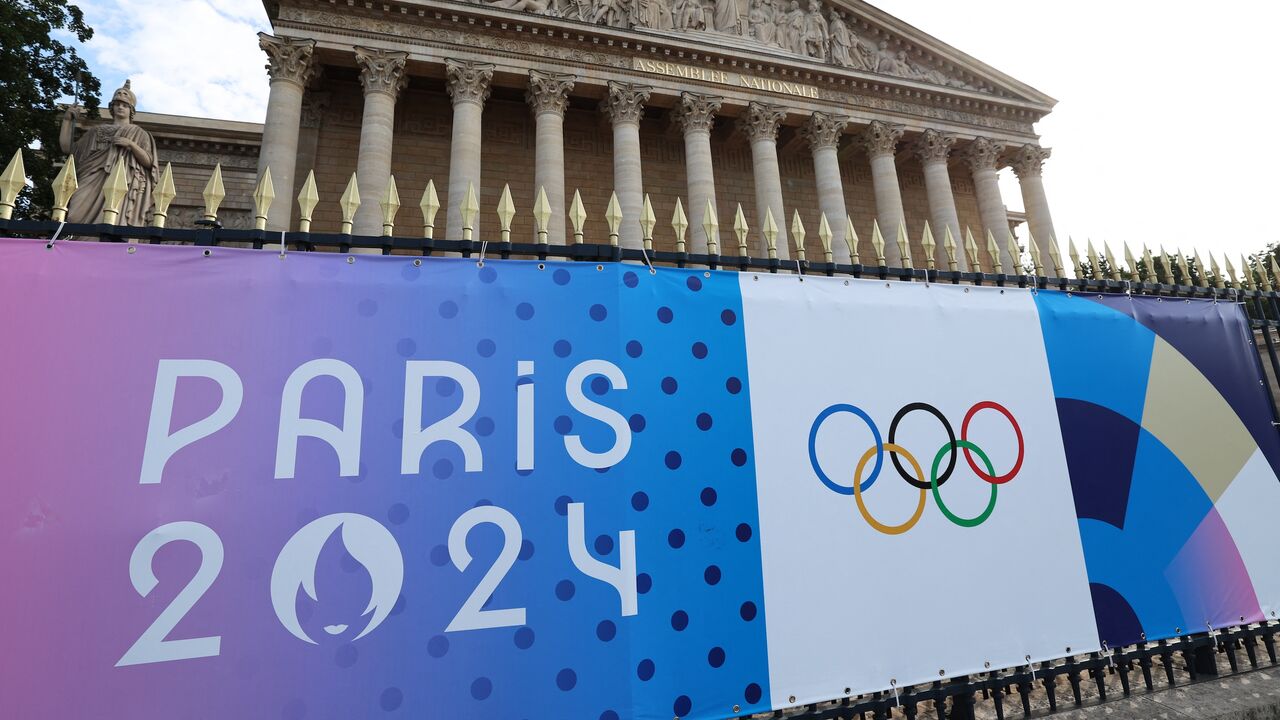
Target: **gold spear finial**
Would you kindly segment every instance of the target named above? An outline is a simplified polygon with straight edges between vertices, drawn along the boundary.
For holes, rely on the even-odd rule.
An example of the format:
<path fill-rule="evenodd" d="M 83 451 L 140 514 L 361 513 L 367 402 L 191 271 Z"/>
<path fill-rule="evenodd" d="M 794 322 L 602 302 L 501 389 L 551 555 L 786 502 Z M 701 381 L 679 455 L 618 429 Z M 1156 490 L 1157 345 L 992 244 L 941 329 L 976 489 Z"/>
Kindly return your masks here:
<path fill-rule="evenodd" d="M 498 216 L 500 224 L 500 242 L 510 242 L 511 231 L 510 227 L 516 213 L 515 207 L 510 191 L 509 184 L 504 184 L 503 190 L 496 208 L 496 213 Z"/>
<path fill-rule="evenodd" d="M 847 215 L 846 220 L 844 240 L 849 251 L 851 264 L 860 264 L 859 245 L 859 239 L 853 222 L 851 216 Z"/>
<path fill-rule="evenodd" d="M 318 205 L 319 199 L 313 169 L 308 174 L 297 197 L 299 208 L 299 231 L 305 233 L 309 232 L 314 209 Z"/>
<path fill-rule="evenodd" d="M 1120 280 L 1120 267 L 1108 243 L 1103 240 L 1103 253 L 1107 261 L 1110 279 L 1116 281 Z"/>
<path fill-rule="evenodd" d="M 987 252 L 991 259 L 994 273 L 998 275 L 1004 273 L 1003 265 L 998 247 L 992 232 L 988 229 L 986 233 L 987 243 Z"/>
<path fill-rule="evenodd" d="M 1055 277 L 1064 277 L 1064 267 L 1062 261 L 1060 248 L 1055 236 L 1050 236 L 1049 243 L 1049 255 L 1054 269 Z"/>
<path fill-rule="evenodd" d="M 718 220 L 713 203 L 709 197 L 704 210 L 703 223 L 703 229 L 706 236 L 708 253 L 713 256 L 719 255 L 718 239 Z"/>
<path fill-rule="evenodd" d="M 982 273 L 982 266 L 980 261 L 979 250 L 978 246 L 969 226 L 966 226 L 965 231 L 964 249 L 968 259 L 970 269 L 978 273 Z"/>
<path fill-rule="evenodd" d="M 1213 286 L 1218 289 L 1223 289 L 1225 285 L 1220 267 L 1217 262 L 1216 258 L 1210 252 L 1210 266 L 1213 276 Z"/>
<path fill-rule="evenodd" d="M 1032 261 L 1033 271 L 1037 277 L 1042 277 L 1045 275 L 1041 252 L 1032 234 L 1028 231 L 1028 251 Z"/>
<path fill-rule="evenodd" d="M 766 207 L 766 212 L 763 230 L 763 234 L 766 240 L 767 251 L 769 259 L 777 259 L 777 247 L 776 243 L 778 232 L 778 228 L 774 219 L 770 208 Z"/>
<path fill-rule="evenodd" d="M 441 206 L 433 179 L 429 179 L 419 204 L 424 219 L 423 230 L 423 239 L 433 239 L 436 216 Z"/>
<path fill-rule="evenodd" d="M 1161 278 L 1163 283 L 1172 285 L 1175 284 L 1175 278 L 1172 259 L 1168 252 L 1161 245 L 1159 250 L 1161 257 Z"/>
<path fill-rule="evenodd" d="M 26 178 L 22 152 L 18 148 L 0 176 L 0 220 L 9 220 L 16 205 L 18 195 L 25 188 Z M 120 166 L 124 163 L 116 163 Z"/>
<path fill-rule="evenodd" d="M 913 265 L 909 243 L 904 221 L 900 218 L 897 229 L 895 241 L 901 257 L 901 267 L 905 269 L 913 269 Z"/>
<path fill-rule="evenodd" d="M 1269 254 L 1269 266 L 1271 277 L 1278 283 L 1280 283 L 1280 265 L 1278 265 L 1274 254 Z"/>
<path fill-rule="evenodd" d="M 944 226 L 944 236 L 943 247 L 947 257 L 949 271 L 954 272 L 958 272 L 958 266 L 957 245 L 949 223 Z"/>
<path fill-rule="evenodd" d="M 1228 255 L 1224 254 L 1224 262 L 1226 271 L 1230 279 L 1231 287 L 1240 288 L 1240 283 L 1237 277 L 1235 269 Z"/>
<path fill-rule="evenodd" d="M 1246 256 L 1241 254 L 1241 287 L 1247 290 L 1254 287 L 1256 283 L 1250 263 Z"/>
<path fill-rule="evenodd" d="M 1011 264 L 1010 273 L 1017 275 L 1023 274 L 1021 264 L 1021 251 L 1012 232 L 1007 235 L 1007 250 L 1010 256 L 1010 260 Z"/>
<path fill-rule="evenodd" d="M 469 241 L 473 240 L 480 208 L 474 182 L 469 182 L 467 190 L 460 206 L 460 213 L 462 225 L 463 241 Z"/>
<path fill-rule="evenodd" d="M 825 213 L 821 213 L 820 216 L 818 235 L 823 248 L 824 256 L 824 262 L 829 264 L 833 262 L 832 240 L 833 234 Z"/>
<path fill-rule="evenodd" d="M 924 251 L 926 265 L 926 269 L 930 271 L 935 270 L 935 260 L 936 242 L 933 236 L 928 220 L 924 220 L 923 231 L 921 244 Z"/>
<path fill-rule="evenodd" d="M 211 176 L 202 193 L 205 204 L 204 209 L 204 219 L 208 221 L 216 221 L 218 209 L 226 194 L 220 163 L 217 163 Z"/>
<path fill-rule="evenodd" d="M 686 235 L 689 224 L 681 200 L 678 196 L 676 202 L 671 221 L 671 224 L 675 234 L 675 249 L 677 253 L 682 253 L 686 252 Z"/>
<path fill-rule="evenodd" d="M 609 229 L 609 235 L 610 245 L 616 247 L 619 243 L 619 231 L 623 216 L 621 207 L 616 192 L 612 192 L 611 196 L 606 208 L 605 218 Z"/>
<path fill-rule="evenodd" d="M 1143 249 L 1143 263 L 1146 273 L 1145 281 L 1154 281 L 1158 282 L 1154 258 L 1148 246 L 1144 242 Z"/>
<path fill-rule="evenodd" d="M 64 222 L 70 198 L 78 188 L 78 180 L 76 174 L 74 155 L 69 155 L 62 168 L 53 181 L 52 189 L 54 197 L 54 205 L 51 215 L 52 219 L 57 222 Z"/>
<path fill-rule="evenodd" d="M 361 202 L 356 174 L 353 172 L 345 189 L 339 199 L 339 203 L 341 214 L 341 226 L 340 233 L 345 234 L 351 234 L 354 216 Z"/>
<path fill-rule="evenodd" d="M 873 224 L 871 241 L 876 257 L 877 267 L 887 267 L 885 252 L 885 241 L 878 225 L 878 219 L 873 219 Z"/>
<path fill-rule="evenodd" d="M 1258 283 L 1263 291 L 1268 292 L 1272 291 L 1272 286 L 1264 265 L 1259 255 L 1254 255 L 1254 268 L 1257 274 L 1258 279 Z"/>
<path fill-rule="evenodd" d="M 575 189 L 570 208 L 569 217 L 573 227 L 574 244 L 582 244 L 584 241 L 584 234 L 583 230 L 585 221 L 587 216 L 579 191 Z"/>
<path fill-rule="evenodd" d="M 124 162 L 117 162 L 105 181 L 102 193 L 104 201 L 100 221 L 106 224 L 117 224 L 120 208 L 124 197 L 127 191 L 127 187 L 124 175 Z"/>
<path fill-rule="evenodd" d="M 1198 277 L 1198 286 L 1207 289 L 1210 285 L 1207 269 L 1197 250 L 1193 248 L 1193 259 Z"/>
<path fill-rule="evenodd" d="M 547 244 L 549 223 L 552 215 L 552 211 L 544 187 L 540 186 L 535 202 L 532 208 L 537 240 L 537 244 Z"/>
<path fill-rule="evenodd" d="M 1069 236 L 1068 243 L 1068 255 L 1073 264 L 1076 278 L 1084 279 L 1079 253 L 1074 244 L 1073 238 Z"/>
<path fill-rule="evenodd" d="M 1128 279 L 1133 282 L 1139 282 L 1140 278 L 1138 272 L 1138 267 L 1136 259 L 1126 241 L 1122 241 L 1124 255 L 1127 268 Z"/>
<path fill-rule="evenodd" d="M 806 261 L 804 241 L 806 233 L 803 223 L 797 210 L 793 210 L 793 218 L 791 226 L 792 237 L 796 245 L 797 259 L 800 263 Z"/>
<path fill-rule="evenodd" d="M 737 240 L 739 255 L 741 257 L 748 257 L 747 237 L 749 229 L 741 204 L 739 203 L 736 209 L 733 228 Z"/>
<path fill-rule="evenodd" d="M 1102 279 L 1104 277 L 1099 256 L 1095 248 L 1092 244 L 1091 238 L 1087 238 L 1087 255 L 1089 263 L 1089 274 L 1092 279 Z"/>
<path fill-rule="evenodd" d="M 640 224 L 642 231 L 642 239 L 645 250 L 651 251 L 653 246 L 653 232 L 656 225 L 656 216 L 653 209 L 649 194 L 645 193 L 643 199 L 642 210 L 640 220 Z"/>
<path fill-rule="evenodd" d="M 388 176 L 388 182 L 383 197 L 379 202 L 380 209 L 382 214 L 382 236 L 387 237 L 394 235 L 395 218 L 401 206 L 401 202 L 398 192 L 398 188 L 393 174 Z"/>
<path fill-rule="evenodd" d="M 254 190 L 252 197 L 254 203 L 255 223 L 255 230 L 265 230 L 269 209 L 275 197 L 275 192 L 271 177 L 270 166 L 264 169 L 263 174 Z"/>
<path fill-rule="evenodd" d="M 1186 286 L 1190 286 L 1194 285 L 1191 274 L 1191 268 L 1184 253 L 1180 248 L 1175 250 L 1177 260 L 1182 273 L 1181 284 Z"/>

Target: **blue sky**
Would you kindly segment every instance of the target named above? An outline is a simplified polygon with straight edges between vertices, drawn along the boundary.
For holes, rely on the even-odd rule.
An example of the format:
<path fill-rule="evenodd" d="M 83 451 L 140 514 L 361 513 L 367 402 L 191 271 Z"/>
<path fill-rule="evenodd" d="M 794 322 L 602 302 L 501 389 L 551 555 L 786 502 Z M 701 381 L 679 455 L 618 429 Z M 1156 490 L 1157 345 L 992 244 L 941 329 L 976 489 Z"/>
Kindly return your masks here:
<path fill-rule="evenodd" d="M 1280 166 L 1280 144 L 1268 138 L 1279 104 L 1272 90 L 1276 64 L 1271 54 L 1272 29 L 1280 24 L 1280 5 L 1221 0 L 1208 7 L 1107 0 L 980 0 L 877 0 L 876 6 L 1060 100 L 1058 107 L 1037 128 L 1054 155 L 1045 165 L 1045 182 L 1064 258 L 1067 235 L 1073 236 L 1083 253 L 1085 239 L 1110 242 L 1119 257 L 1121 240 L 1128 240 L 1138 254 L 1142 243 L 1234 254 L 1251 252 L 1280 237 L 1265 211 L 1280 192 L 1273 168 Z M 260 0 L 77 0 L 97 34 L 85 50 L 108 95 L 130 76 L 142 110 L 261 122 L 269 87 L 255 33 L 270 28 Z M 1021 194 L 1011 171 L 1002 171 L 1003 196 L 1009 209 L 1022 208 Z"/>

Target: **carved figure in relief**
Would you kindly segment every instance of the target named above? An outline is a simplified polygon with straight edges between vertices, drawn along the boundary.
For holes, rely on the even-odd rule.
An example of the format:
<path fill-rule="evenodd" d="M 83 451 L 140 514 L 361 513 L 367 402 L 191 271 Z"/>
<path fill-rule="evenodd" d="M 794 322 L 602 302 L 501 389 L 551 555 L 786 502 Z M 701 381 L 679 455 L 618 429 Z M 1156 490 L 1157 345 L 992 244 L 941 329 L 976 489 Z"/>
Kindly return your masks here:
<path fill-rule="evenodd" d="M 803 51 L 807 56 L 825 60 L 827 56 L 827 50 L 829 31 L 828 23 L 821 13 L 821 3 L 817 0 L 809 0 L 809 9 L 805 17 L 802 45 Z"/>
<path fill-rule="evenodd" d="M 631 26 L 629 8 L 624 0 L 595 0 L 595 7 L 591 22 L 604 24 L 611 27 L 626 28 Z"/>
<path fill-rule="evenodd" d="M 489 3 L 493 7 L 530 12 L 538 14 L 548 14 L 549 4 L 548 0 L 495 0 Z"/>
<path fill-rule="evenodd" d="M 80 188 L 71 196 L 66 219 L 72 223 L 98 223 L 104 203 L 103 188 L 109 175 L 118 164 L 123 164 L 127 191 L 120 205 L 118 223 L 131 226 L 146 226 L 150 220 L 151 194 L 159 176 L 155 142 L 151 134 L 132 122 L 136 109 L 136 98 L 127 79 L 123 86 L 115 91 L 108 106 L 113 122 L 88 128 L 78 140 L 73 137 L 73 119 L 81 110 L 75 106 L 68 108 L 62 122 L 59 141 L 63 152 L 75 155 Z"/>
<path fill-rule="evenodd" d="M 804 39 L 806 14 L 800 7 L 798 0 L 791 0 L 785 15 L 785 23 L 783 35 L 783 47 L 793 53 L 804 54 Z"/>
<path fill-rule="evenodd" d="M 638 26 L 653 29 L 667 30 L 674 28 L 674 23 L 672 11 L 668 4 L 668 0 L 635 0 L 635 7 L 633 13 Z"/>
<path fill-rule="evenodd" d="M 594 8 L 592 0 L 558 0 L 555 14 L 561 17 L 589 22 L 591 22 L 594 15 Z"/>
<path fill-rule="evenodd" d="M 677 0 L 672 10 L 677 29 L 704 30 L 708 28 L 708 11 L 700 0 Z"/>
<path fill-rule="evenodd" d="M 714 0 L 714 11 L 712 19 L 714 29 L 719 32 L 735 34 L 741 34 L 742 30 L 741 13 L 739 0 Z M 713 29 L 710 25 L 708 29 Z"/>
<path fill-rule="evenodd" d="M 759 42 L 766 45 L 774 45 L 776 37 L 776 26 L 773 16 L 774 10 L 772 4 L 766 0 L 753 0 L 748 19 L 748 26 L 749 34 Z"/>
<path fill-rule="evenodd" d="M 866 63 L 860 52 L 861 45 L 846 23 L 843 12 L 833 9 L 829 23 L 829 59 L 839 66 L 866 69 Z"/>

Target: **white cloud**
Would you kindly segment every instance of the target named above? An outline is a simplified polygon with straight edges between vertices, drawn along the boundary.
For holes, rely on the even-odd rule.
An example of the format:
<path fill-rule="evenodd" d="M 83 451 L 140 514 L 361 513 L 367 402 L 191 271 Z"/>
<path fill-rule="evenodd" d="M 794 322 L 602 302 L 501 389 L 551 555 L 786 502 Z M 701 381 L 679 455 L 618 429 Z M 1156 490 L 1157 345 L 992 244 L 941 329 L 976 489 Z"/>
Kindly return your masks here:
<path fill-rule="evenodd" d="M 260 122 L 263 118 L 269 86 L 264 66 L 266 57 L 257 47 L 256 31 L 270 29 L 262 4 L 252 0 L 81 0 L 87 21 L 95 30 L 95 36 L 86 46 L 91 68 L 103 81 L 106 96 L 126 78 L 130 78 L 141 110 Z"/>

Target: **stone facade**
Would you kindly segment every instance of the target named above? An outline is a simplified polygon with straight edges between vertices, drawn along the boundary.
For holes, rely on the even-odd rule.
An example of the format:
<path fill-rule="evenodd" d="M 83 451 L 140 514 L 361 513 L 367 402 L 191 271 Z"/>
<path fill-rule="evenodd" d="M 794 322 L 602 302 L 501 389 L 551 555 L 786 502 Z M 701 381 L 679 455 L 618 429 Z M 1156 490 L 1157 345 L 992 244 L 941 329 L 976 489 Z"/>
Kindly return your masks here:
<path fill-rule="evenodd" d="M 488 4 L 422 0 L 336 5 L 326 0 L 284 0 L 267 4 L 275 35 L 263 36 L 274 92 L 266 127 L 300 118 L 295 132 L 276 131 L 261 157 L 296 157 L 291 188 L 276 187 L 278 197 L 295 197 L 309 169 L 314 169 L 321 202 L 313 217 L 316 230 L 339 226 L 337 199 L 353 172 L 360 177 L 365 231 L 376 232 L 376 207 L 387 170 L 395 177 L 403 208 L 397 218 L 397 234 L 418 234 L 423 221 L 416 205 L 430 179 L 443 206 L 436 236 L 461 237 L 458 209 L 468 186 L 475 186 L 481 211 L 476 238 L 496 238 L 499 223 L 494 210 L 504 186 L 509 186 L 517 208 L 512 238 L 531 241 L 535 235 L 531 210 L 540 186 L 553 198 L 552 242 L 565 238 L 563 205 L 578 189 L 588 212 L 587 241 L 607 242 L 603 211 L 616 190 L 624 212 L 621 245 L 640 246 L 639 206 L 647 193 L 658 219 L 654 247 L 674 249 L 671 215 L 679 197 L 689 218 L 689 251 L 704 252 L 710 239 L 725 256 L 739 252 L 730 226 L 739 204 L 751 227 L 750 254 L 765 254 L 760 231 L 768 207 L 779 230 L 778 257 L 795 256 L 784 242 L 796 211 L 806 226 L 806 257 L 824 257 L 817 230 L 822 212 L 837 235 L 833 245 L 837 260 L 848 261 L 841 239 L 847 216 L 861 241 L 859 259 L 872 263 L 872 221 L 878 219 L 891 257 L 898 224 L 906 226 L 916 267 L 925 265 L 918 239 L 928 219 L 941 246 L 945 228 L 1007 238 L 1010 219 L 992 177 L 1005 164 L 1017 167 L 1032 229 L 1053 235 L 1039 173 L 1048 152 L 1037 145 L 1033 124 L 1051 109 L 1054 100 L 861 2 L 742 0 L 500 0 Z M 709 238 L 701 225 L 709 199 L 719 220 L 719 232 Z M 378 58 L 381 85 L 369 90 L 370 56 Z M 272 218 L 272 229 L 295 228 L 290 219 Z M 304 91 L 295 99 L 293 78 L 304 78 Z M 286 50 L 293 63 L 277 71 Z"/>

